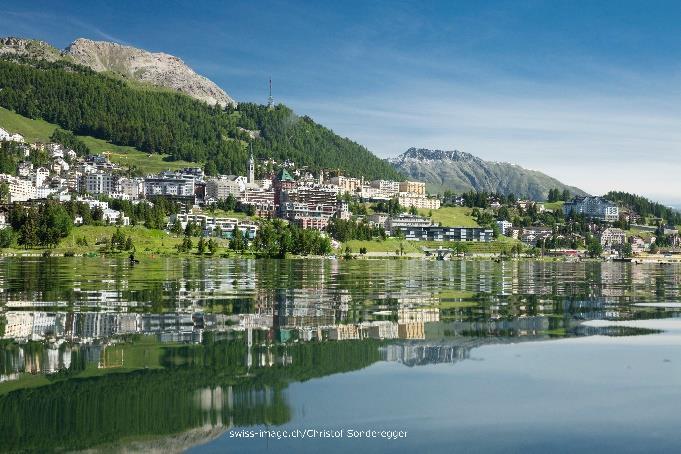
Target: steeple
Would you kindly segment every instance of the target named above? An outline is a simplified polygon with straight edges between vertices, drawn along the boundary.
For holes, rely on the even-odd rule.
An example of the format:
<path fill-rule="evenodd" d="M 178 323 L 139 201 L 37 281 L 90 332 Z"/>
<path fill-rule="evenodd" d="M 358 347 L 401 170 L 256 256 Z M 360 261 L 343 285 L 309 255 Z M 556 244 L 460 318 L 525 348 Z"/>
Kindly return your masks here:
<path fill-rule="evenodd" d="M 255 179 L 254 177 L 255 171 L 255 166 L 252 149 L 252 145 L 251 143 L 250 156 L 249 154 L 248 165 L 248 183 L 254 183 Z"/>

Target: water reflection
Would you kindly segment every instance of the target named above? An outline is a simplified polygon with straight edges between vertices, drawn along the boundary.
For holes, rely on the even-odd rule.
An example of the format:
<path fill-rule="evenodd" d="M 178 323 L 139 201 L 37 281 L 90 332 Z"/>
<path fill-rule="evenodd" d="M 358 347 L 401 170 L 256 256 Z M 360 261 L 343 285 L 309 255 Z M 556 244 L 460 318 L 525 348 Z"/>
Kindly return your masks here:
<path fill-rule="evenodd" d="M 127 441 L 135 450 L 145 450 L 145 437 L 170 446 L 190 446 L 216 437 L 232 426 L 279 425 L 292 420 L 291 409 L 285 391 L 289 383 L 360 369 L 381 361 L 411 366 L 452 363 L 470 359 L 474 350 L 486 345 L 538 341 L 575 336 L 652 334 L 657 331 L 624 326 L 586 326 L 584 320 L 633 320 L 678 317 L 681 274 L 677 266 L 637 265 L 622 263 L 575 263 L 470 261 L 432 262 L 390 260 L 349 262 L 305 260 L 204 260 L 150 259 L 133 267 L 123 260 L 88 258 L 5 258 L 0 261 L 0 415 L 0 450 L 82 449 Z"/>

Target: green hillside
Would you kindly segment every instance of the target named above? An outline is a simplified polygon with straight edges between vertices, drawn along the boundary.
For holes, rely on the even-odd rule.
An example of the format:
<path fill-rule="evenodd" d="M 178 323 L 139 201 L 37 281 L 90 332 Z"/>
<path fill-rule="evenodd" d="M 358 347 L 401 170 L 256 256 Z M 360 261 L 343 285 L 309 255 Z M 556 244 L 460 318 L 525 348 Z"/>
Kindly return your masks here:
<path fill-rule="evenodd" d="M 186 161 L 177 161 L 169 160 L 167 155 L 144 153 L 132 147 L 116 145 L 90 136 L 78 136 L 88 147 L 93 154 L 108 153 L 111 161 L 126 167 L 138 169 L 141 173 L 155 173 L 165 170 L 173 170 L 198 165 L 198 164 Z M 0 127 L 11 132 L 16 132 L 24 136 L 28 142 L 48 142 L 57 125 L 39 119 L 35 120 L 22 116 L 4 108 L 0 107 Z"/>
<path fill-rule="evenodd" d="M 244 129 L 260 131 L 260 138 L 253 140 L 253 148 L 258 158 L 272 158 L 278 161 L 292 160 L 311 169 L 338 169 L 345 174 L 370 178 L 401 179 L 400 174 L 388 163 L 378 158 L 365 148 L 316 123 L 310 117 L 300 117 L 282 104 L 273 108 L 247 103 L 223 109 L 211 106 L 182 94 L 146 89 L 65 61 L 49 62 L 23 59 L 19 62 L 0 59 L 0 105 L 31 119 L 41 119 L 82 136 L 90 136 L 116 145 L 132 147 L 145 153 L 168 155 L 172 159 L 207 164 L 206 169 L 209 173 L 245 173 L 248 154 L 247 141 L 252 140 Z"/>
<path fill-rule="evenodd" d="M 2 107 L 0 107 L 0 127 L 12 133 L 20 133 L 28 142 L 47 142 L 57 126 L 40 119 L 35 120 L 24 117 Z"/>
<path fill-rule="evenodd" d="M 429 216 L 434 222 L 438 223 L 442 226 L 449 227 L 478 227 L 478 224 L 471 214 L 473 209 L 466 207 L 441 207 L 440 209 L 436 210 L 419 209 L 419 214 L 423 216 Z"/>

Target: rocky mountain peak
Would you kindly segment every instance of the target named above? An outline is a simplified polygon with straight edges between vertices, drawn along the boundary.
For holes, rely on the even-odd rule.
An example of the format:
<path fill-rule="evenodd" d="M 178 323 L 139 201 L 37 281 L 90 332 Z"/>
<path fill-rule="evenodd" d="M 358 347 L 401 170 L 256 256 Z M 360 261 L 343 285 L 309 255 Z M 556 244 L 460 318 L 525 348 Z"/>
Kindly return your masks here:
<path fill-rule="evenodd" d="M 57 61 L 60 57 L 60 51 L 46 42 L 38 40 L 15 37 L 0 37 L 0 56 L 21 57 L 28 57 L 51 61 Z"/>
<path fill-rule="evenodd" d="M 397 170 L 413 179 L 426 182 L 431 192 L 442 192 L 447 189 L 459 193 L 472 190 L 510 194 L 535 200 L 545 200 L 550 189 L 566 189 L 575 195 L 584 195 L 585 191 L 564 184 L 556 179 L 537 171 L 526 169 L 514 164 L 486 161 L 474 155 L 456 150 L 448 151 L 412 147 L 400 155 L 388 160 Z"/>
<path fill-rule="evenodd" d="M 210 80 L 196 73 L 179 58 L 165 53 L 154 53 L 144 50 L 116 43 L 78 38 L 63 53 L 77 63 L 89 67 L 95 71 L 100 72 L 109 71 L 130 79 L 173 89 L 213 105 L 217 104 L 223 107 L 229 104 L 237 104 L 227 93 Z"/>
<path fill-rule="evenodd" d="M 423 148 L 419 148 L 411 147 L 403 153 L 394 158 L 389 159 L 390 163 L 397 164 L 404 163 L 410 161 L 430 162 L 431 161 L 473 161 L 481 159 L 468 153 L 467 153 L 456 150 L 434 150 Z"/>

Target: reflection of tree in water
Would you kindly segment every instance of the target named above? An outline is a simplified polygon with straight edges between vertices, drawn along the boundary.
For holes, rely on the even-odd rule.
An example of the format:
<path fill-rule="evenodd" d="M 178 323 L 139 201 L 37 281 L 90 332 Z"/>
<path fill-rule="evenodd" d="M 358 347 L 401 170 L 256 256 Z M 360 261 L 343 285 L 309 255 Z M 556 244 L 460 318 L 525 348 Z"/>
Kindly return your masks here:
<path fill-rule="evenodd" d="M 276 362 L 270 367 L 246 367 L 243 362 L 248 350 L 243 341 L 206 341 L 201 345 L 163 348 L 160 361 L 164 368 L 143 370 L 86 377 L 76 377 L 66 372 L 53 375 L 54 383 L 45 386 L 14 391 L 0 397 L 0 431 L 3 451 L 26 450 L 81 449 L 127 439 L 152 436 L 161 437 L 184 432 L 207 425 L 214 428 L 262 424 L 275 425 L 286 423 L 291 418 L 290 409 L 282 392 L 289 381 L 301 381 L 316 377 L 363 368 L 379 360 L 378 341 L 363 341 L 300 344 L 288 346 L 271 346 L 275 355 L 290 358 L 285 362 Z"/>

